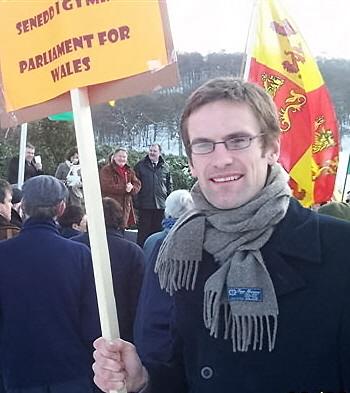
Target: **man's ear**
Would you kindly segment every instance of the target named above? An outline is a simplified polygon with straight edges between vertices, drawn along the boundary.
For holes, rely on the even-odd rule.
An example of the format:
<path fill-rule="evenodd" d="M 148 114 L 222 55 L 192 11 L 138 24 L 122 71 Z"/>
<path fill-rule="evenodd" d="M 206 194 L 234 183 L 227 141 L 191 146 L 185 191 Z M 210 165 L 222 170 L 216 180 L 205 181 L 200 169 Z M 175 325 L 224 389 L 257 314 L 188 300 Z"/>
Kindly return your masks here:
<path fill-rule="evenodd" d="M 191 174 L 192 177 L 197 178 L 197 174 L 195 173 L 197 173 L 192 163 L 190 161 L 188 162 Z"/>
<path fill-rule="evenodd" d="M 277 140 L 272 142 L 270 146 L 268 147 L 266 155 L 267 157 L 268 164 L 271 165 L 275 164 L 278 160 L 280 155 L 280 141 L 279 139 Z"/>
<path fill-rule="evenodd" d="M 63 214 L 66 208 L 66 204 L 65 201 L 63 201 L 59 202 L 56 206 L 56 215 L 57 217 L 61 217 Z"/>

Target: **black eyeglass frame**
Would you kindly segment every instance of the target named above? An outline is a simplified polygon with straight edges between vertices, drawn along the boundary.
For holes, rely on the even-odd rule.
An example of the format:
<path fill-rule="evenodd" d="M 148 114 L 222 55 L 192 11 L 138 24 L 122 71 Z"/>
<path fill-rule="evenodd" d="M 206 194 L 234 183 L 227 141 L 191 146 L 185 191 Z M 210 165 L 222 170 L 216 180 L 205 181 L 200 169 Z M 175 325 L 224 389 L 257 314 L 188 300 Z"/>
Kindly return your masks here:
<path fill-rule="evenodd" d="M 226 149 L 229 151 L 242 150 L 249 148 L 251 146 L 251 142 L 255 139 L 265 135 L 265 133 L 259 133 L 259 134 L 252 136 L 243 135 L 241 136 L 231 137 L 226 140 L 222 141 L 205 141 L 192 144 L 189 145 L 192 154 L 199 155 L 204 155 L 212 153 L 215 149 L 216 144 L 224 144 Z M 236 139 L 243 139 L 243 138 L 247 141 L 247 145 L 243 147 L 237 148 L 233 148 L 228 146 L 228 142 L 233 140 Z M 202 144 L 204 144 L 202 143 L 211 144 L 212 147 L 210 151 L 204 152 L 197 152 L 193 151 L 193 146 L 197 145 Z"/>

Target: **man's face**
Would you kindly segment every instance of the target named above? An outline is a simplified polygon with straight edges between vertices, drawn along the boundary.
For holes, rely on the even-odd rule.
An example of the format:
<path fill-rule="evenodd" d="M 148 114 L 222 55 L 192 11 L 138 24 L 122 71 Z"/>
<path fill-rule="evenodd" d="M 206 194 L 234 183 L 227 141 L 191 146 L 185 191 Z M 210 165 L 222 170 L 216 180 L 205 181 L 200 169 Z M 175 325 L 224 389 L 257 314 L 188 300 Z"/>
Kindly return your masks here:
<path fill-rule="evenodd" d="M 25 153 L 25 160 L 29 162 L 32 162 L 33 158 L 34 158 L 35 150 L 36 149 L 30 148 L 27 147 Z"/>
<path fill-rule="evenodd" d="M 158 162 L 160 154 L 160 151 L 158 146 L 157 145 L 154 145 L 150 146 L 148 155 L 151 161 L 154 162 Z"/>
<path fill-rule="evenodd" d="M 7 221 L 10 221 L 11 220 L 12 196 L 11 192 L 8 190 L 5 191 L 5 195 L 4 202 L 2 203 L 0 203 L 0 215 L 4 217 Z"/>
<path fill-rule="evenodd" d="M 260 137 L 251 141 L 251 145 L 246 149 L 228 151 L 224 144 L 217 144 L 213 152 L 203 155 L 192 154 L 191 174 L 197 177 L 201 190 L 208 201 L 218 209 L 229 209 L 239 207 L 252 199 L 264 186 L 266 181 L 268 166 L 276 162 L 279 155 L 279 142 L 275 141 L 263 154 Z M 201 141 L 225 141 L 228 137 L 241 136 L 254 136 L 261 133 L 258 122 L 249 106 L 243 103 L 235 103 L 224 101 L 217 101 L 203 106 L 190 115 L 188 122 L 188 128 L 190 143 Z"/>

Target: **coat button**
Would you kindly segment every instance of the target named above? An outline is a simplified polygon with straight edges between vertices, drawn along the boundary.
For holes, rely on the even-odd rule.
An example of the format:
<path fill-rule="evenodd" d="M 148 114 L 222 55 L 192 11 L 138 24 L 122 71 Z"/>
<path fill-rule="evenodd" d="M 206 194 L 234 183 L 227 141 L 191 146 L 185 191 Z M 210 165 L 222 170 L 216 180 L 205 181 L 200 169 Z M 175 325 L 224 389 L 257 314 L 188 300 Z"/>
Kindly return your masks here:
<path fill-rule="evenodd" d="M 204 379 L 208 380 L 208 379 L 212 378 L 213 374 L 214 373 L 212 368 L 208 366 L 206 366 L 202 368 L 200 372 L 201 373 L 201 377 Z"/>

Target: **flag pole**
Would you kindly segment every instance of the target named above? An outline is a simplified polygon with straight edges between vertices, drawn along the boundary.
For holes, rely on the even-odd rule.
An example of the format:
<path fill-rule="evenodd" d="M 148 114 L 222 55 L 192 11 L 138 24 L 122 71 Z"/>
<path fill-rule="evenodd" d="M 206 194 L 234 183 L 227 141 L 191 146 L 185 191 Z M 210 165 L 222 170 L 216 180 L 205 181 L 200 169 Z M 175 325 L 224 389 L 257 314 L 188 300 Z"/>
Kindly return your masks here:
<path fill-rule="evenodd" d="M 247 81 L 249 73 L 251 61 L 251 54 L 253 43 L 254 37 L 256 34 L 256 23 L 258 0 L 254 0 L 252 7 L 248 29 L 246 41 L 245 45 L 245 49 L 241 65 L 240 76 L 243 80 Z"/>
<path fill-rule="evenodd" d="M 350 154 L 349 154 L 347 166 L 344 182 L 342 193 L 341 200 L 343 203 L 344 199 L 345 191 L 347 182 L 347 178 L 350 170 Z"/>
<path fill-rule="evenodd" d="M 87 87 L 70 90 L 71 97 L 79 158 L 81 165 L 81 170 L 85 203 L 88 220 L 89 235 L 98 304 L 102 334 L 102 336 L 108 340 L 112 340 L 120 336 L 116 305 L 114 295 L 109 253 L 107 243 L 103 210 L 96 155 L 92 120 Z M 119 393 L 127 393 L 125 388 L 119 391 Z"/>

